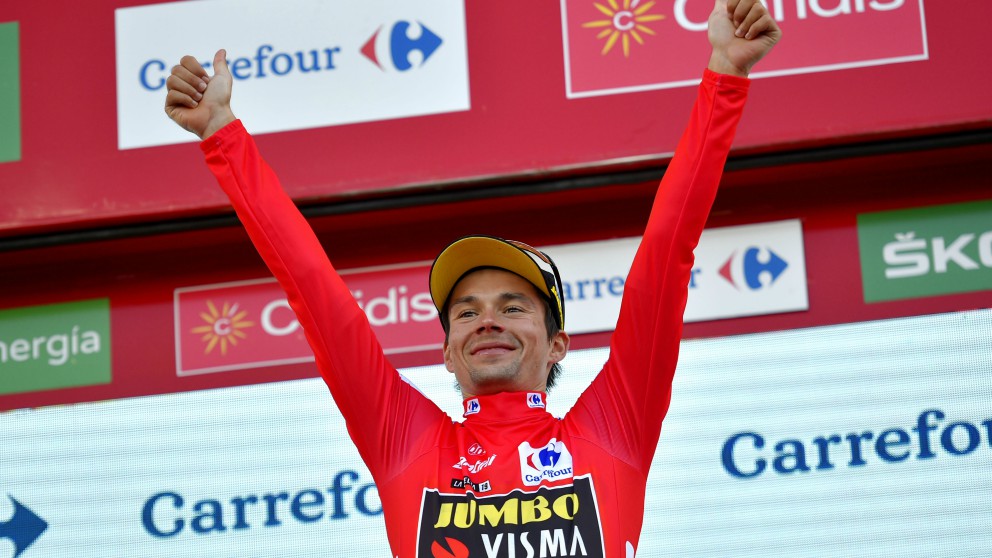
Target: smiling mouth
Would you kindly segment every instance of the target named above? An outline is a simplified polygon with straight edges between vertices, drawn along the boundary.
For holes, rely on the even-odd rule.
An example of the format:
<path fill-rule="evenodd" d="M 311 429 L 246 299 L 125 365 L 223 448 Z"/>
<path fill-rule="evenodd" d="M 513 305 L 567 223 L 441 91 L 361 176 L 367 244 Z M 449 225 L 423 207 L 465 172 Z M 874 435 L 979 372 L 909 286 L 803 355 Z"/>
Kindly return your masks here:
<path fill-rule="evenodd" d="M 479 356 L 500 355 L 509 353 L 516 349 L 514 347 L 503 344 L 483 344 L 473 349 L 470 353 L 474 356 Z"/>
<path fill-rule="evenodd" d="M 511 349 L 500 347 L 495 347 L 493 348 L 481 349 L 474 352 L 473 354 L 477 356 L 496 355 L 504 354 L 509 353 Z"/>

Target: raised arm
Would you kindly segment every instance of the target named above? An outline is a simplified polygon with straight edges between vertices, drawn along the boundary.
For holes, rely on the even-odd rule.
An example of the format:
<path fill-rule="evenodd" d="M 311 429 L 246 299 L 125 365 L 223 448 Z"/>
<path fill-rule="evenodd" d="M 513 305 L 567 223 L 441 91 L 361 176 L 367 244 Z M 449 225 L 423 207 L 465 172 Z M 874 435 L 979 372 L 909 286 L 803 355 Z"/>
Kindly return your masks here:
<path fill-rule="evenodd" d="M 586 435 L 606 442 L 617 455 L 626 456 L 631 464 L 647 473 L 671 397 L 671 385 L 677 362 L 694 251 L 711 209 L 750 84 L 746 78 L 752 66 L 780 39 L 780 30 L 759 0 L 718 0 L 709 20 L 709 36 L 713 51 L 688 123 L 658 190 L 644 235 L 626 281 L 619 319 L 611 341 L 610 357 L 601 373 L 572 409 L 576 424 L 596 425 Z"/>
<path fill-rule="evenodd" d="M 317 366 L 345 419 L 356 446 L 378 481 L 392 473 L 391 468 L 402 467 L 407 456 L 418 452 L 423 426 L 446 416 L 436 406 L 407 384 L 387 361 L 365 315 L 330 262 L 312 229 L 279 183 L 278 178 L 259 153 L 255 143 L 230 109 L 231 78 L 222 49 L 214 58 L 215 73 L 210 77 L 193 57 L 185 56 L 167 81 L 166 113 L 179 125 L 203 139 L 202 146 L 208 165 L 231 202 L 259 254 L 287 295 L 315 355 Z"/>

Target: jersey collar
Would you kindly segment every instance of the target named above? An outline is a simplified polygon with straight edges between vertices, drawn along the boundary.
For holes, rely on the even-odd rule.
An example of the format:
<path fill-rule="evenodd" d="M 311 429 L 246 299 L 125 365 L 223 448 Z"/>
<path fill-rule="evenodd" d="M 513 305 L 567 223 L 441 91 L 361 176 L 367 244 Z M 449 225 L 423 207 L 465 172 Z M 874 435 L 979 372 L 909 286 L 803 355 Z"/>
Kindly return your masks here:
<path fill-rule="evenodd" d="M 542 392 L 505 392 L 489 395 L 471 397 L 463 401 L 463 415 L 467 420 L 476 421 L 499 421 L 524 417 L 533 417 L 546 413 L 546 394 Z"/>

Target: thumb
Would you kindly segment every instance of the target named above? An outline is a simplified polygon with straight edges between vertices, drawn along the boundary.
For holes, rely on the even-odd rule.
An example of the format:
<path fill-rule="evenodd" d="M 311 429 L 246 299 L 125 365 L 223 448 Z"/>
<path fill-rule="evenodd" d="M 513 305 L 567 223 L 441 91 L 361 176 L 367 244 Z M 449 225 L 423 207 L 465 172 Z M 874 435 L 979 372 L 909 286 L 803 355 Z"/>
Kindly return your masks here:
<path fill-rule="evenodd" d="M 214 56 L 213 64 L 215 75 L 230 76 L 230 71 L 226 59 L 226 49 L 219 49 Z"/>

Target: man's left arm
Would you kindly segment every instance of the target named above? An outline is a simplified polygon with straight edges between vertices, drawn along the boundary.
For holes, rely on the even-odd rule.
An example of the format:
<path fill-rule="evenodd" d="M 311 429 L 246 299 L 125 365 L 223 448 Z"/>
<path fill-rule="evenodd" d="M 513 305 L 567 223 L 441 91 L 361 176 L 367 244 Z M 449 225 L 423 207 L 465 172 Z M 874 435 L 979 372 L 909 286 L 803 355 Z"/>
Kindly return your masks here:
<path fill-rule="evenodd" d="M 602 372 L 569 413 L 581 424 L 604 431 L 587 433 L 613 445 L 612 451 L 647 473 L 671 397 L 671 385 L 676 367 L 694 251 L 712 206 L 746 97 L 749 84 L 747 77 L 753 65 L 770 50 L 780 37 L 780 30 L 759 0 L 718 0 L 709 21 L 709 37 L 713 50 L 686 128 L 658 190 L 646 229 L 626 282 L 620 316 L 611 341 L 610 357 Z"/>

